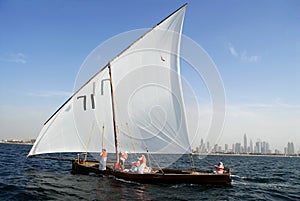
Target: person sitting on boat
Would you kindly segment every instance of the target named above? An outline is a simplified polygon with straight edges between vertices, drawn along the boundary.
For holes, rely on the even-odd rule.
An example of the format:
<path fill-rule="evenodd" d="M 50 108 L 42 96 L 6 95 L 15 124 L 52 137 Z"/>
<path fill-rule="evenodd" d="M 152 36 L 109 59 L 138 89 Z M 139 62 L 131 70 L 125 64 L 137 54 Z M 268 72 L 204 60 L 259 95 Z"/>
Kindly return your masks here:
<path fill-rule="evenodd" d="M 106 149 L 102 149 L 102 151 L 100 155 L 99 168 L 99 170 L 106 170 L 106 168 L 107 154 Z"/>
<path fill-rule="evenodd" d="M 121 170 L 124 171 L 125 167 L 125 161 L 127 160 L 128 156 L 128 152 L 126 151 L 124 152 L 122 152 L 120 156 L 120 162 Z"/>
<path fill-rule="evenodd" d="M 138 168 L 138 172 L 139 174 L 143 174 L 144 173 L 144 169 L 147 167 L 146 164 L 146 158 L 143 154 L 139 159 L 140 165 Z"/>
<path fill-rule="evenodd" d="M 130 171 L 133 172 L 137 172 L 138 170 L 139 165 L 140 167 L 140 161 L 138 160 L 133 162 L 132 161 L 132 165 Z"/>
<path fill-rule="evenodd" d="M 216 173 L 221 174 L 225 173 L 224 172 L 224 166 L 222 162 L 221 163 L 220 161 L 216 167 Z"/>

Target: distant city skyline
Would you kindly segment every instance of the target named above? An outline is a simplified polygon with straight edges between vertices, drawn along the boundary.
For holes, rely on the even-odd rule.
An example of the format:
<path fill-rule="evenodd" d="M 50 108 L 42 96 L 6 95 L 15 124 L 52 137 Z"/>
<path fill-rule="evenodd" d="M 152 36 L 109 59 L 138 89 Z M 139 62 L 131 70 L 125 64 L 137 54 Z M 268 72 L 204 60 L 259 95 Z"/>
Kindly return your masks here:
<path fill-rule="evenodd" d="M 295 147 L 293 142 L 291 142 L 287 141 L 286 146 L 283 150 L 280 150 L 276 148 L 272 148 L 269 142 L 265 141 L 257 140 L 254 145 L 252 139 L 249 140 L 249 147 L 246 132 L 243 136 L 243 146 L 241 142 L 233 142 L 230 144 L 224 144 L 224 148 L 222 145 L 217 144 L 211 145 L 210 142 L 205 142 L 202 138 L 200 144 L 196 149 L 195 152 L 205 153 L 209 152 L 216 153 L 225 153 L 246 154 L 283 154 L 287 155 L 300 154 L 300 147 Z"/>

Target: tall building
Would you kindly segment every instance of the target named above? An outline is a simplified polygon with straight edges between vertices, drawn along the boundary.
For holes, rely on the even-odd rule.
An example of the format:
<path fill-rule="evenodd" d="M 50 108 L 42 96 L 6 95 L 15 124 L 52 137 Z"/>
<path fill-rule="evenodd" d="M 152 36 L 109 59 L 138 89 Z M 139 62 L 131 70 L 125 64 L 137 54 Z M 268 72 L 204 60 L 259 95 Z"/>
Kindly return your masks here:
<path fill-rule="evenodd" d="M 294 146 L 293 142 L 288 142 L 286 153 L 286 154 L 290 155 L 295 154 L 294 147 Z"/>
<path fill-rule="evenodd" d="M 247 143 L 247 137 L 245 132 L 244 137 L 244 151 L 242 152 L 247 153 L 248 152 Z"/>
<path fill-rule="evenodd" d="M 261 153 L 266 154 L 271 153 L 270 146 L 268 142 L 263 141 L 261 144 Z"/>
<path fill-rule="evenodd" d="M 241 153 L 241 143 L 236 143 L 235 146 L 235 153 Z"/>
<path fill-rule="evenodd" d="M 259 141 L 257 141 L 254 149 L 254 153 L 261 153 L 261 142 Z"/>
<path fill-rule="evenodd" d="M 229 152 L 228 145 L 229 144 L 225 144 L 225 151 L 224 149 L 225 153 Z"/>
<path fill-rule="evenodd" d="M 251 138 L 250 140 L 250 148 L 249 152 L 251 153 L 255 152 L 253 150 L 253 143 Z"/>
<path fill-rule="evenodd" d="M 264 140 L 261 144 L 261 153 L 265 154 L 266 152 L 266 143 Z"/>
<path fill-rule="evenodd" d="M 200 152 L 204 152 L 205 150 L 205 144 L 202 138 L 201 137 L 200 147 L 199 145 L 199 150 Z"/>
<path fill-rule="evenodd" d="M 210 145 L 208 141 L 207 142 L 207 147 L 206 147 L 208 152 L 210 152 Z"/>
<path fill-rule="evenodd" d="M 270 145 L 267 141 L 266 143 L 266 153 L 269 154 L 271 153 Z"/>

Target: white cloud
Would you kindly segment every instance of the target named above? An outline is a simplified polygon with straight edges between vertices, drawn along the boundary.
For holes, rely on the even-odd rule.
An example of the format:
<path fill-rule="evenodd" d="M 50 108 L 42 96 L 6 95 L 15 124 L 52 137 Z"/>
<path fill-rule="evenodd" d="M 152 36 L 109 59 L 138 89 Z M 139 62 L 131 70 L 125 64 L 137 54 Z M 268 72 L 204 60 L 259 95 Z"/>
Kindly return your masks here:
<path fill-rule="evenodd" d="M 0 61 L 15 63 L 18 63 L 23 64 L 27 63 L 27 56 L 25 54 L 21 53 L 11 53 L 13 54 L 8 54 L 1 56 L 0 57 Z"/>
<path fill-rule="evenodd" d="M 72 93 L 71 92 L 56 90 L 52 91 L 40 91 L 27 93 L 27 95 L 31 96 L 40 97 L 70 97 Z"/>
<path fill-rule="evenodd" d="M 243 51 L 241 54 L 240 58 L 242 61 L 251 62 L 257 62 L 258 61 L 260 57 L 258 56 L 249 56 L 247 55 L 247 51 Z"/>
<path fill-rule="evenodd" d="M 239 55 L 231 43 L 229 43 L 229 50 L 232 56 L 236 57 L 240 56 Z"/>
<path fill-rule="evenodd" d="M 255 62 L 259 61 L 260 57 L 261 56 L 253 55 L 248 55 L 248 54 L 246 50 L 239 52 L 235 49 L 235 47 L 230 43 L 229 42 L 228 47 L 229 51 L 232 56 L 239 59 L 240 60 L 246 62 Z"/>

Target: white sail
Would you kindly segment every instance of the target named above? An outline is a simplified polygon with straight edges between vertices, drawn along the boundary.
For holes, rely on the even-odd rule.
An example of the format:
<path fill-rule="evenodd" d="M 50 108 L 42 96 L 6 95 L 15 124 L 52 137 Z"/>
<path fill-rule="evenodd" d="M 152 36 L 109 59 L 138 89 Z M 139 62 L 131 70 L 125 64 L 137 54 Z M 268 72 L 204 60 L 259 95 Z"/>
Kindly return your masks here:
<path fill-rule="evenodd" d="M 66 152 L 99 152 L 102 147 L 102 126 L 105 126 L 104 139 L 104 143 L 107 149 L 112 152 L 114 151 L 114 139 L 112 126 L 111 97 L 109 79 L 108 68 L 106 67 L 95 76 L 85 85 L 80 89 L 46 122 L 28 156 L 45 153 Z"/>
<path fill-rule="evenodd" d="M 146 151 L 158 153 L 175 153 L 182 154 L 190 151 L 190 145 L 188 137 L 181 86 L 179 60 L 181 34 L 185 11 L 185 7 L 183 7 L 155 27 L 132 45 L 110 63 L 112 71 L 112 77 L 114 89 L 116 115 L 116 119 L 119 130 L 119 150 L 127 150 L 135 152 L 146 152 Z"/>
<path fill-rule="evenodd" d="M 46 122 L 29 154 L 31 155 L 60 152 L 100 152 L 103 143 L 108 152 L 115 152 L 115 138 L 113 126 L 112 98 L 108 65 L 111 69 L 114 103 L 117 131 L 117 138 L 120 151 L 143 152 L 147 149 L 151 152 L 162 153 L 185 153 L 190 151 L 190 145 L 188 137 L 181 86 L 179 60 L 181 34 L 185 11 L 185 6 L 183 6 L 140 38 L 115 58 L 104 68 L 92 78 L 81 88 Z M 104 142 L 102 142 L 102 125 L 104 129 Z"/>

